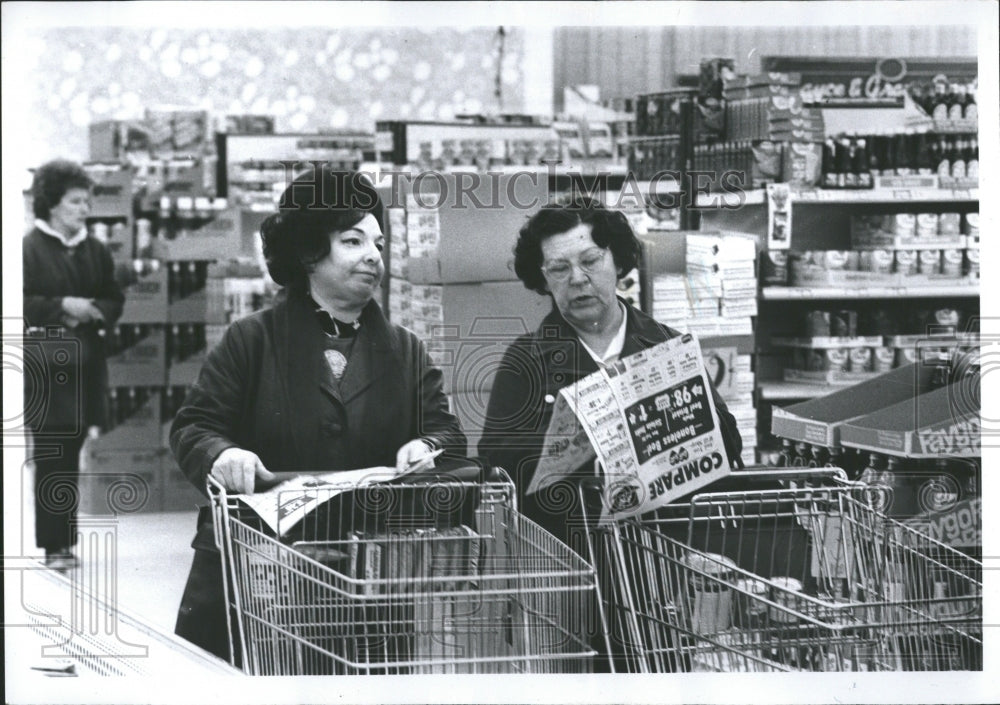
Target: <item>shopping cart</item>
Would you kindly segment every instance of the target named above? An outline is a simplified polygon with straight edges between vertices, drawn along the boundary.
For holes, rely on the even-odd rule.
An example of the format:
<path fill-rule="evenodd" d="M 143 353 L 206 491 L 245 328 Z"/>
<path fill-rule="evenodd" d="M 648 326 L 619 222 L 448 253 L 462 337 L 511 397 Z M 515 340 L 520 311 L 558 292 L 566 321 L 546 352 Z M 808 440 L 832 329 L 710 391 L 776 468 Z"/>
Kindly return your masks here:
<path fill-rule="evenodd" d="M 279 527 L 280 539 L 268 532 L 245 506 L 216 483 L 210 483 L 217 541 L 223 556 L 227 599 L 232 617 L 233 650 L 245 673 L 258 675 L 395 674 L 411 673 L 588 672 L 596 653 L 581 636 L 582 614 L 595 601 L 595 572 L 580 556 L 515 510 L 515 490 L 506 475 L 484 483 L 439 476 L 417 483 L 372 485 L 335 496 L 286 533 Z"/>
<path fill-rule="evenodd" d="M 982 669 L 982 630 L 981 563 L 878 513 L 868 487 L 847 482 L 842 470 L 829 468 L 814 471 L 746 470 L 723 481 L 730 489 L 703 493 L 639 519 L 598 526 L 594 485 L 581 488 L 583 504 L 592 508 L 586 534 L 587 551 L 598 572 L 599 598 L 611 670 L 624 672 L 972 670 Z"/>

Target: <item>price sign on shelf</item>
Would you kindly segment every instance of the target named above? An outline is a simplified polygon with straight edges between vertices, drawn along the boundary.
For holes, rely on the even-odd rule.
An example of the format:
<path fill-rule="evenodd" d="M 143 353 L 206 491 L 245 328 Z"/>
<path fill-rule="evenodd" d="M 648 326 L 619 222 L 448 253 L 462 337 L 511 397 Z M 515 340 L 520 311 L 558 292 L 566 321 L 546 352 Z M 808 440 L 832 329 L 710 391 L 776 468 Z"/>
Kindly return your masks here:
<path fill-rule="evenodd" d="M 892 192 L 892 196 L 894 200 L 904 200 L 908 201 L 913 199 L 912 192 L 908 189 L 894 189 Z"/>

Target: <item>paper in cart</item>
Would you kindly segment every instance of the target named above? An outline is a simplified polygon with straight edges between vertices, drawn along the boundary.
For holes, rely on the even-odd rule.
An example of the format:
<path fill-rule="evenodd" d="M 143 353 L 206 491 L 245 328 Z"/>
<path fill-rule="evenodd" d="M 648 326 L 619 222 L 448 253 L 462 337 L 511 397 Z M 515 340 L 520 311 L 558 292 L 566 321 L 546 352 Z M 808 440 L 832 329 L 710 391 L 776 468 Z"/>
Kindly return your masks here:
<path fill-rule="evenodd" d="M 234 496 L 255 512 L 276 535 L 283 536 L 302 519 L 311 512 L 340 494 L 398 477 L 394 468 L 376 467 L 347 471 L 341 471 L 315 475 L 297 475 L 264 492 Z"/>
<path fill-rule="evenodd" d="M 688 333 L 622 359 L 606 370 L 601 370 L 560 391 L 544 445 L 545 452 L 527 492 L 541 490 L 596 455 L 604 471 L 605 485 L 602 522 L 643 514 L 669 503 L 731 473 L 698 339 Z M 575 436 L 570 433 L 574 423 L 583 431 Z M 589 448 L 583 449 L 582 437 L 587 439 Z"/>

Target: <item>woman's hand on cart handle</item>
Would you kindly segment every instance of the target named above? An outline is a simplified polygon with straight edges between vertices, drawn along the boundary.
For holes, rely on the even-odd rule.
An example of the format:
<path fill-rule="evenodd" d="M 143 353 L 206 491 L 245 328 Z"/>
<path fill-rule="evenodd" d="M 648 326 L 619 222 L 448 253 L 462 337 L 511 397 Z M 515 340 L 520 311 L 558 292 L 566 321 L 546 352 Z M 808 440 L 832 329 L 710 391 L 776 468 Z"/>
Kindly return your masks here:
<path fill-rule="evenodd" d="M 399 474 L 429 470 L 434 467 L 434 459 L 441 454 L 441 450 L 436 451 L 426 442 L 421 439 L 414 439 L 405 444 L 397 451 L 396 462 L 396 469 Z"/>
<path fill-rule="evenodd" d="M 254 492 L 256 480 L 271 481 L 276 477 L 266 469 L 256 454 L 250 451 L 235 447 L 230 447 L 223 451 L 216 459 L 211 468 L 210 475 L 229 492 L 240 494 L 250 494 Z"/>

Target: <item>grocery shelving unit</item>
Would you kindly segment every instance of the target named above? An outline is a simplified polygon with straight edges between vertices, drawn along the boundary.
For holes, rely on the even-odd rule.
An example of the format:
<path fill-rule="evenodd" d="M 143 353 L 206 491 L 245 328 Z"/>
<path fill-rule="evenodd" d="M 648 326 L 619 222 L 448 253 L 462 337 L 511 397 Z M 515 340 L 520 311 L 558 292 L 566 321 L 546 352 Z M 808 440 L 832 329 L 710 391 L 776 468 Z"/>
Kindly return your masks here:
<path fill-rule="evenodd" d="M 832 286 L 761 286 L 758 296 L 758 315 L 755 323 L 754 354 L 758 427 L 761 431 L 760 447 L 769 448 L 768 432 L 772 406 L 818 397 L 843 389 L 843 385 L 806 383 L 782 380 L 782 361 L 786 351 L 771 347 L 771 337 L 796 334 L 787 328 L 810 310 L 834 307 L 841 303 L 847 308 L 860 305 L 891 306 L 915 308 L 925 306 L 960 308 L 968 315 L 978 313 L 980 289 L 978 278 L 963 277 L 924 285 Z M 877 188 L 868 190 L 792 190 L 789 202 L 792 219 L 790 246 L 792 250 L 851 250 L 850 219 L 853 214 L 886 214 L 908 212 L 956 212 L 962 214 L 978 211 L 978 188 L 902 189 Z M 729 229 L 759 234 L 763 243 L 767 242 L 768 199 L 765 191 L 758 189 L 739 194 L 714 193 L 698 197 L 702 230 Z"/>

